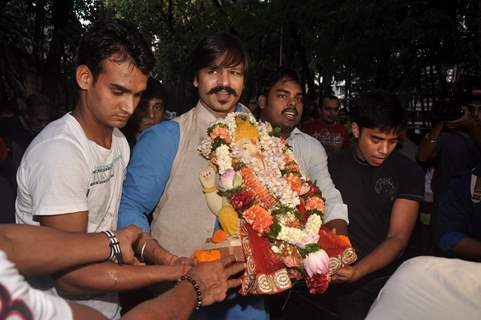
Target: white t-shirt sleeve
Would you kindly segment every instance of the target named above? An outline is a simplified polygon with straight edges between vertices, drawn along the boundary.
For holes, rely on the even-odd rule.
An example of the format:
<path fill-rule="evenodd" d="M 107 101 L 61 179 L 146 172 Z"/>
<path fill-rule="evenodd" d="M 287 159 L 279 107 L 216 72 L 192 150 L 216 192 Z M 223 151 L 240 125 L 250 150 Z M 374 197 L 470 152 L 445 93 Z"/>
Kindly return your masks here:
<path fill-rule="evenodd" d="M 1 301 L 0 308 L 0 314 L 4 315 L 6 319 L 27 319 L 50 320 L 68 320 L 73 319 L 71 308 L 66 301 L 60 298 L 30 287 L 30 286 L 19 273 L 12 262 L 10 262 L 3 251 L 0 251 L 0 297 Z"/>
<path fill-rule="evenodd" d="M 26 175 L 25 182 L 31 198 L 31 204 L 33 215 L 54 215 L 88 210 L 87 196 L 90 173 L 87 161 L 80 148 L 70 140 L 54 139 L 42 144 L 35 145 L 35 149 L 28 153 L 28 157 L 23 160 L 27 162 L 24 174 Z"/>

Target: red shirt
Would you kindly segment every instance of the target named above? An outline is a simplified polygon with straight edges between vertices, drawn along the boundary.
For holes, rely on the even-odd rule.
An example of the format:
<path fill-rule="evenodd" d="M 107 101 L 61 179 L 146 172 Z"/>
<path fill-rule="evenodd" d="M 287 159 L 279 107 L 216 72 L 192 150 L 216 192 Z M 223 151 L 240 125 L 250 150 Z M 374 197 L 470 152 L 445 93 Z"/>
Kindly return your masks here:
<path fill-rule="evenodd" d="M 344 126 L 339 123 L 335 123 L 334 125 L 330 126 L 326 126 L 322 124 L 320 120 L 312 120 L 307 122 L 303 124 L 302 131 L 308 134 L 320 141 L 326 150 L 327 154 L 329 155 L 336 151 L 350 146 L 349 134 L 347 130 Z"/>

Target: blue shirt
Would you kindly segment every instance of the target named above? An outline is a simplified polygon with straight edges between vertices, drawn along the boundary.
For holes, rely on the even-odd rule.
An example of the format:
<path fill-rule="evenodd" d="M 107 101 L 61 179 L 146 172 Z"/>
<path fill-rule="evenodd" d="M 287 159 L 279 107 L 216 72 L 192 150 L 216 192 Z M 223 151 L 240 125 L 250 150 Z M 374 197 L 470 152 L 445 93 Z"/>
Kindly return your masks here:
<path fill-rule="evenodd" d="M 179 124 L 174 121 L 165 121 L 147 129 L 143 132 L 133 150 L 132 156 L 128 166 L 126 177 L 123 186 L 122 196 L 119 209 L 118 224 L 118 228 L 122 228 L 130 224 L 137 225 L 147 232 L 151 229 L 146 215 L 150 214 L 157 204 L 164 190 L 166 184 L 169 178 L 173 162 L 178 148 L 180 133 Z"/>
<path fill-rule="evenodd" d="M 470 188 L 471 180 L 471 171 L 470 173 L 454 178 L 449 182 L 447 189 L 439 201 L 439 206 L 437 214 L 434 219 L 434 229 L 438 247 L 446 254 L 452 254 L 452 250 L 463 238 L 471 237 L 481 241 L 481 203 L 474 203 L 471 198 L 471 192 Z M 479 165 L 472 173 L 479 177 L 476 179 L 481 179 L 481 168 Z"/>

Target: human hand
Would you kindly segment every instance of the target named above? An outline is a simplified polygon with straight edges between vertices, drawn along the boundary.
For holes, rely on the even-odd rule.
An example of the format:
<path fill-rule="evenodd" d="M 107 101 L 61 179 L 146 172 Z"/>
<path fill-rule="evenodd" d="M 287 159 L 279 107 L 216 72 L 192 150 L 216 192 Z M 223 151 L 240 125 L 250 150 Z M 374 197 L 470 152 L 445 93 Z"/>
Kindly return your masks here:
<path fill-rule="evenodd" d="M 476 125 L 476 120 L 472 117 L 471 113 L 467 107 L 463 106 L 463 111 L 464 111 L 463 115 L 459 118 L 451 121 L 447 121 L 445 122 L 446 126 L 450 129 L 463 128 L 468 129 Z"/>
<path fill-rule="evenodd" d="M 202 295 L 202 305 L 205 306 L 221 301 L 225 299 L 227 290 L 241 285 L 242 282 L 240 278 L 228 279 L 232 276 L 237 274 L 245 269 L 245 265 L 236 261 L 234 256 L 229 256 L 217 261 L 202 263 L 198 264 L 192 268 L 191 273 L 192 278 L 199 284 Z"/>
<path fill-rule="evenodd" d="M 140 264 L 139 260 L 135 256 L 134 246 L 137 241 L 142 237 L 143 231 L 142 229 L 134 225 L 130 225 L 126 227 L 118 230 L 114 233 L 119 241 L 121 250 L 123 263 L 133 265 Z"/>
<path fill-rule="evenodd" d="M 358 271 L 355 266 L 345 266 L 337 271 L 337 273 L 331 276 L 331 281 L 334 283 L 351 283 L 357 281 L 360 277 L 360 275 Z"/>

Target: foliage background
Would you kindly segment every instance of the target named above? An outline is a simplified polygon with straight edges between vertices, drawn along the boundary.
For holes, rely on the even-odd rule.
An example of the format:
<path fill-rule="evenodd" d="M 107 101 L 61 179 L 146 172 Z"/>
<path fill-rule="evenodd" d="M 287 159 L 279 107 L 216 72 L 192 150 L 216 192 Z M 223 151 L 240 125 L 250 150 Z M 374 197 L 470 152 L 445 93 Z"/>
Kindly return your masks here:
<path fill-rule="evenodd" d="M 424 113 L 432 100 L 448 90 L 445 79 L 446 70 L 454 66 L 466 74 L 480 75 L 480 1 L 468 0 L 447 1 L 405 0 L 301 0 L 297 1 L 279 0 L 103 0 L 58 0 L 16 1 L 0 0 L 0 87 L 1 107 L 4 111 L 32 92 L 39 91 L 53 99 L 61 113 L 75 104 L 75 86 L 72 79 L 76 44 L 88 24 L 105 15 L 124 18 L 138 25 L 152 43 L 157 59 L 154 75 L 166 85 L 172 98 L 169 108 L 180 113 L 190 109 L 196 98 L 186 67 L 189 63 L 191 49 L 199 39 L 208 34 L 219 31 L 229 31 L 240 37 L 249 53 L 250 63 L 245 92 L 243 98 L 244 104 L 255 96 L 258 76 L 264 68 L 272 68 L 281 64 L 294 68 L 300 72 L 309 101 L 308 112 L 315 110 L 315 102 L 320 95 L 331 93 L 335 85 L 340 84 L 347 103 L 361 91 L 376 88 L 383 88 L 401 95 L 406 106 L 421 111 L 411 113 L 418 120 L 425 121 Z"/>

